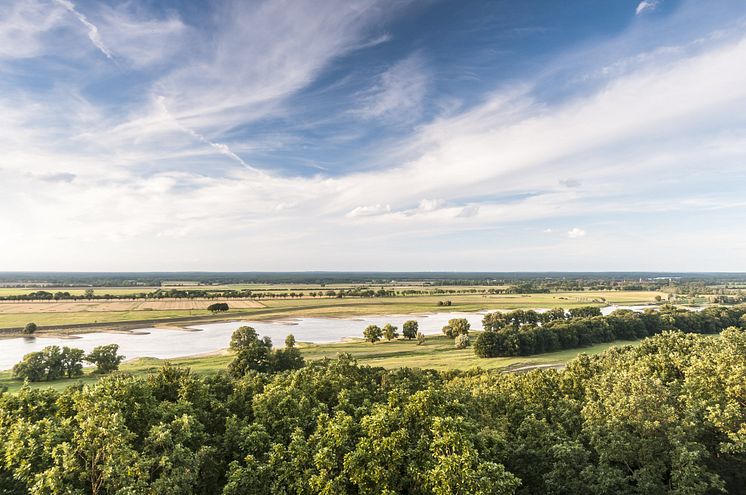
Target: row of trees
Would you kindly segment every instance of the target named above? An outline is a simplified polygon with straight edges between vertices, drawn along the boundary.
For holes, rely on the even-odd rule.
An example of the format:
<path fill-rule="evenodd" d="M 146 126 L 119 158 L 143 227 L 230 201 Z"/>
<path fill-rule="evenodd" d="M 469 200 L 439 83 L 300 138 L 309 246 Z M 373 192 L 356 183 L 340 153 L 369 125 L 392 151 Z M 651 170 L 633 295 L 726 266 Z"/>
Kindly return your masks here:
<path fill-rule="evenodd" d="M 490 313 L 483 318 L 484 332 L 477 337 L 474 346 L 475 353 L 480 357 L 515 356 L 536 354 L 586 346 L 594 344 L 619 340 L 633 340 L 655 335 L 667 330 L 679 330 L 692 333 L 714 334 L 730 326 L 746 327 L 746 306 L 730 307 L 713 307 L 700 311 L 690 311 L 665 305 L 660 311 L 649 309 L 643 312 L 627 310 L 617 310 L 607 316 L 602 316 L 598 308 L 575 308 L 565 312 L 561 307 L 542 313 L 520 310 L 507 313 Z"/>
<path fill-rule="evenodd" d="M 398 327 L 389 323 L 388 323 L 381 328 L 377 325 L 372 324 L 366 327 L 363 331 L 363 336 L 365 340 L 371 343 L 375 343 L 385 338 L 388 341 L 394 340 L 399 338 Z M 403 338 L 410 340 L 418 337 L 419 331 L 418 333 L 419 326 L 417 320 L 409 320 L 404 322 L 402 329 L 402 334 Z"/>
<path fill-rule="evenodd" d="M 95 373 L 105 374 L 117 370 L 124 357 L 118 354 L 119 345 L 114 344 L 95 347 L 87 356 L 82 349 L 54 346 L 48 346 L 40 351 L 26 354 L 21 361 L 14 366 L 12 371 L 14 378 L 27 380 L 32 382 L 58 380 L 65 377 L 70 378 L 81 376 L 83 372 L 83 365 L 84 361 L 96 366 Z"/>
<path fill-rule="evenodd" d="M 669 331 L 631 347 L 617 347 L 597 357 L 580 356 L 562 371 L 546 370 L 512 374 L 482 371 L 440 373 L 414 369 L 387 370 L 358 365 L 348 356 L 309 363 L 303 368 L 276 373 L 256 372 L 199 376 L 184 368 L 167 366 L 140 378 L 119 372 L 86 386 L 61 390 L 24 388 L 16 394 L 0 394 L 0 494 L 219 494 L 228 495 L 311 494 L 516 495 L 616 495 L 746 493 L 746 400 L 746 331 L 731 327 L 718 339 Z"/>

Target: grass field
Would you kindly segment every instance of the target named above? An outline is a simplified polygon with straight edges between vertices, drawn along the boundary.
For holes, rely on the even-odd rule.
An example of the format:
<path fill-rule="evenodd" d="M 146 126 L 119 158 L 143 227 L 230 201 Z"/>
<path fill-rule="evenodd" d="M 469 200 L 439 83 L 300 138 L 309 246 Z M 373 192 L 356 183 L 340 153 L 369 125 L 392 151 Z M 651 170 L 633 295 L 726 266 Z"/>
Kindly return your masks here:
<path fill-rule="evenodd" d="M 598 291 L 539 294 L 511 295 L 460 295 L 438 296 L 407 296 L 383 298 L 319 298 L 262 300 L 259 306 L 232 310 L 219 318 L 233 318 L 239 315 L 244 318 L 261 320 L 279 317 L 306 316 L 342 317 L 361 315 L 408 314 L 442 311 L 475 311 L 491 309 L 546 308 L 560 306 L 568 308 L 586 305 L 602 305 L 609 304 L 632 305 L 653 303 L 658 292 L 638 291 Z M 43 326 L 95 323 L 106 324 L 156 319 L 165 321 L 174 318 L 209 316 L 209 311 L 197 309 L 136 309 L 120 311 L 42 311 L 42 305 L 48 305 L 51 309 L 63 302 L 40 303 L 39 310 L 34 312 L 0 312 L 0 328 L 21 327 L 31 321 Z M 437 307 L 438 301 L 452 300 L 452 307 Z"/>
<path fill-rule="evenodd" d="M 301 351 L 307 360 L 314 360 L 326 358 L 335 358 L 341 353 L 350 353 L 362 364 L 387 368 L 414 367 L 443 370 L 483 368 L 512 370 L 533 366 L 565 363 L 583 352 L 590 355 L 600 353 L 616 345 L 637 345 L 640 341 L 598 344 L 593 346 L 531 356 L 483 359 L 476 357 L 472 348 L 462 349 L 454 349 L 453 340 L 443 336 L 429 336 L 423 345 L 417 345 L 416 341 L 406 341 L 402 340 L 372 344 L 363 341 L 329 344 L 300 344 Z M 122 371 L 138 375 L 142 375 L 156 370 L 166 362 L 189 367 L 197 374 L 210 374 L 225 369 L 233 356 L 225 352 L 219 355 L 163 360 L 151 358 L 142 358 L 122 364 Z M 31 383 L 32 388 L 49 387 L 60 390 L 79 382 L 92 383 L 100 378 L 87 372 L 84 377 L 50 382 Z M 22 386 L 22 382 L 12 379 L 10 371 L 1 371 L 0 376 L 0 388 L 7 387 L 10 392 L 16 391 Z"/>

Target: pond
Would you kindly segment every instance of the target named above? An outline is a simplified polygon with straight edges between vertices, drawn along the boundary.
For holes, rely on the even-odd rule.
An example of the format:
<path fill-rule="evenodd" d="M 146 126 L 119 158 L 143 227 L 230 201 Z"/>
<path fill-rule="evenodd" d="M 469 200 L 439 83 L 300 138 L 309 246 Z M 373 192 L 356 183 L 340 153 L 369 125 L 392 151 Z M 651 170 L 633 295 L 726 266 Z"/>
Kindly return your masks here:
<path fill-rule="evenodd" d="M 10 369 L 27 354 L 51 345 L 74 347 L 88 352 L 97 346 L 115 343 L 120 346 L 120 353 L 130 359 L 141 357 L 151 357 L 165 359 L 210 353 L 227 348 L 233 331 L 242 325 L 249 325 L 255 328 L 260 336 L 269 336 L 276 346 L 282 346 L 286 336 L 292 332 L 298 342 L 328 343 L 341 341 L 350 337 L 361 337 L 364 328 L 371 324 L 382 326 L 388 323 L 398 326 L 400 334 L 403 322 L 410 319 L 418 321 L 420 331 L 426 334 L 439 333 L 450 318 L 466 318 L 474 329 L 482 329 L 481 320 L 488 311 L 466 313 L 437 313 L 414 315 L 365 316 L 350 318 L 292 318 L 269 321 L 253 321 L 246 320 L 196 325 L 184 329 L 144 328 L 125 333 L 96 332 L 73 335 L 67 338 L 53 337 L 24 337 L 0 340 L 0 370 Z M 622 307 L 610 306 L 601 309 L 604 315 Z M 624 307 L 628 309 L 640 310 L 645 307 Z"/>

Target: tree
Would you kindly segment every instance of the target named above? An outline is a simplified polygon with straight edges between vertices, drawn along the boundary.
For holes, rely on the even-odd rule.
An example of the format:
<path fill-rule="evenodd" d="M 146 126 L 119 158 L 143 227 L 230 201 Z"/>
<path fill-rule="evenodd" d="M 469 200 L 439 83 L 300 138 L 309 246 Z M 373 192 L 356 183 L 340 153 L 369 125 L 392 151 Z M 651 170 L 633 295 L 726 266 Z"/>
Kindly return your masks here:
<path fill-rule="evenodd" d="M 46 362 L 42 352 L 34 352 L 24 355 L 23 360 L 14 366 L 12 372 L 14 377 L 20 379 L 26 379 L 32 382 L 36 382 L 45 380 L 47 375 L 46 368 Z"/>
<path fill-rule="evenodd" d="M 447 325 L 443 327 L 442 332 L 450 338 L 454 338 L 459 335 L 468 334 L 470 327 L 468 320 L 464 318 L 453 318 L 455 319 L 450 319 Z"/>
<path fill-rule="evenodd" d="M 274 351 L 272 362 L 272 371 L 280 371 L 298 369 L 302 368 L 306 364 L 300 351 L 296 346 L 295 336 L 289 333 L 285 340 L 285 348 Z"/>
<path fill-rule="evenodd" d="M 230 348 L 235 354 L 233 361 L 229 364 L 229 370 L 233 376 L 239 377 L 245 375 L 249 370 L 262 371 L 272 371 L 272 345 L 271 340 L 267 337 L 260 339 L 255 329 L 249 326 L 242 326 L 234 332 L 231 339 Z"/>
<path fill-rule="evenodd" d="M 29 335 L 35 333 L 37 329 L 37 324 L 33 322 L 30 322 L 26 324 L 24 328 L 23 333 Z"/>
<path fill-rule="evenodd" d="M 84 293 L 86 298 L 88 299 L 92 299 L 94 296 L 94 289 L 90 288 L 87 288 Z"/>
<path fill-rule="evenodd" d="M 421 345 L 425 343 L 426 339 L 426 338 L 425 334 L 421 332 L 417 332 L 416 339 L 417 337 L 417 345 Z"/>
<path fill-rule="evenodd" d="M 371 343 L 374 343 L 382 339 L 383 333 L 381 328 L 376 325 L 370 325 L 366 327 L 363 333 L 365 339 Z"/>
<path fill-rule="evenodd" d="M 118 354 L 119 344 L 108 344 L 110 345 L 97 346 L 85 357 L 85 361 L 89 362 L 96 365 L 95 373 L 104 374 L 118 370 L 121 363 L 126 357 Z"/>
<path fill-rule="evenodd" d="M 398 328 L 395 326 L 389 323 L 387 323 L 383 328 L 382 333 L 383 331 L 383 336 L 389 341 L 398 338 Z"/>
<path fill-rule="evenodd" d="M 226 303 L 213 303 L 206 308 L 213 313 L 221 312 L 225 312 L 229 310 L 229 305 Z"/>
<path fill-rule="evenodd" d="M 498 332 L 492 331 L 485 331 L 477 336 L 474 346 L 475 353 L 478 357 L 485 358 L 489 358 L 499 356 L 500 348 L 503 340 Z"/>
<path fill-rule="evenodd" d="M 47 346 L 42 350 L 42 354 L 46 368 L 46 380 L 48 381 L 60 379 L 64 376 L 64 370 L 62 350 L 59 346 Z"/>
<path fill-rule="evenodd" d="M 571 308 L 569 312 L 571 318 L 577 318 L 586 317 L 601 316 L 602 314 L 600 308 L 593 306 L 587 306 L 583 307 Z"/>
<path fill-rule="evenodd" d="M 415 320 L 407 320 L 403 325 L 402 329 L 403 337 L 410 340 L 416 338 L 418 331 L 418 322 Z"/>
<path fill-rule="evenodd" d="M 83 367 L 82 363 L 86 354 L 82 349 L 63 347 L 61 357 L 63 373 L 69 378 L 74 378 L 83 374 Z"/>

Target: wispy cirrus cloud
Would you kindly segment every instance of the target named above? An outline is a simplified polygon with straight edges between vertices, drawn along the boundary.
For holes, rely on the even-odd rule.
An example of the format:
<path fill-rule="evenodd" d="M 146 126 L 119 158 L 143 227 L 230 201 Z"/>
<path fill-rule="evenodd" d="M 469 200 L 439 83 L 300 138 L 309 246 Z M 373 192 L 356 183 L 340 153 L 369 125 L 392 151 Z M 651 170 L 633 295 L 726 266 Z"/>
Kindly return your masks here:
<path fill-rule="evenodd" d="M 380 118 L 397 121 L 414 121 L 419 117 L 429 85 L 429 75 L 421 55 L 415 53 L 389 67 L 377 77 L 375 84 L 360 95 L 364 106 L 354 113 L 365 118 Z"/>
<path fill-rule="evenodd" d="M 68 10 L 72 14 L 88 29 L 88 37 L 95 47 L 108 58 L 112 60 L 113 56 L 112 53 L 102 40 L 99 31 L 97 27 L 87 19 L 87 17 L 77 10 L 73 2 L 69 0 L 54 0 L 54 2 Z"/>
<path fill-rule="evenodd" d="M 614 267 L 607 264 L 623 258 L 629 268 L 646 243 L 638 240 L 653 231 L 667 232 L 671 241 L 657 241 L 656 251 L 636 259 L 685 266 L 692 261 L 670 248 L 684 236 L 668 226 L 677 215 L 710 215 L 686 226 L 724 242 L 708 262 L 712 268 L 746 238 L 731 228 L 743 210 L 745 119 L 735 111 L 746 103 L 746 41 L 740 29 L 712 26 L 718 36 L 696 36 L 696 48 L 664 38 L 652 45 L 634 32 L 620 34 L 614 46 L 634 47 L 634 54 L 609 49 L 617 57 L 579 57 L 576 74 L 594 77 L 616 61 L 625 60 L 621 69 L 606 72 L 592 87 L 571 78 L 561 82 L 584 89 L 553 100 L 544 96 L 541 77 L 504 81 L 468 105 L 460 105 L 376 145 L 375 166 L 351 162 L 349 171 L 303 176 L 273 171 L 250 146 L 264 125 L 282 127 L 306 117 L 287 102 L 375 35 L 387 3 L 305 5 L 270 1 L 227 4 L 212 19 L 221 30 L 203 32 L 170 14 L 98 10 L 88 14 L 121 64 L 103 64 L 86 39 L 78 46 L 80 22 L 69 15 L 37 18 L 53 26 L 42 32 L 12 16 L 8 24 L 36 43 L 27 56 L 69 51 L 83 76 L 64 72 L 55 85 L 8 86 L 9 72 L 0 81 L 0 192 L 9 215 L 0 215 L 0 231 L 7 233 L 2 252 L 21 269 L 194 269 L 190 260 L 199 259 L 201 269 L 368 269 L 375 260 L 393 260 L 382 269 L 441 268 L 444 259 L 455 269 L 550 268 L 531 264 L 532 257 L 553 261 L 555 268 Z M 349 114 L 365 106 L 371 115 L 355 122 L 355 127 L 429 105 L 432 80 L 406 98 L 408 72 L 396 64 L 422 57 L 414 66 L 429 75 L 432 62 L 417 50 L 396 57 L 370 80 L 370 98 L 350 107 L 339 133 L 350 130 Z M 123 31 L 150 33 L 153 22 L 163 22 L 187 50 L 162 51 L 148 60 L 145 48 L 159 43 L 109 35 L 119 21 Z M 109 86 L 119 71 L 130 71 L 121 87 Z M 673 19 L 660 32 L 669 33 L 686 20 Z M 65 33 L 55 49 L 50 33 Z M 697 19 L 695 3 L 681 9 Z M 717 230 L 720 219 L 727 219 L 731 230 Z M 304 135 L 296 135 L 293 142 L 305 147 Z M 556 235 L 539 234 L 549 224 Z M 78 36 L 68 36 L 73 21 Z M 270 151 L 282 154 L 283 144 Z"/>

